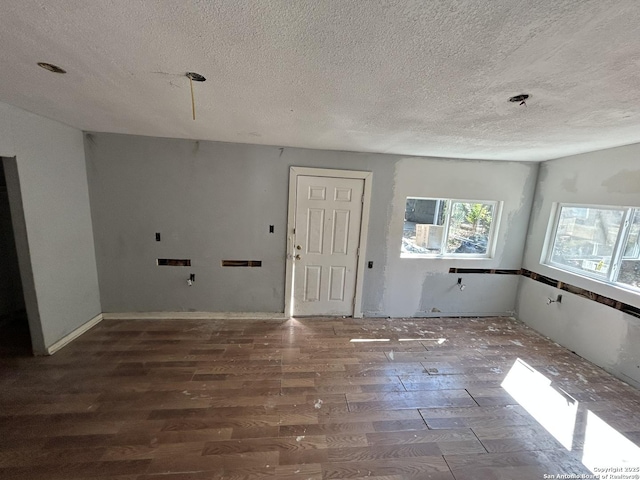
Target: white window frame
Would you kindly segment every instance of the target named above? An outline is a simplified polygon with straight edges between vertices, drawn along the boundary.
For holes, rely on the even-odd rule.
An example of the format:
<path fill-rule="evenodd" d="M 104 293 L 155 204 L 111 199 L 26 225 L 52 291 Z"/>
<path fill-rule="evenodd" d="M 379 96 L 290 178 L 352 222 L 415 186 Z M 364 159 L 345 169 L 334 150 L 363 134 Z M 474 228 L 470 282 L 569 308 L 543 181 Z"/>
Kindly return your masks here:
<path fill-rule="evenodd" d="M 443 225 L 444 229 L 442 246 L 439 253 L 403 253 L 401 244 L 401 258 L 425 258 L 429 259 L 440 258 L 471 259 L 492 259 L 495 255 L 497 233 L 502 211 L 502 201 L 494 200 L 482 200 L 436 197 L 422 197 L 410 195 L 405 197 L 404 207 L 406 208 L 406 203 L 408 199 L 427 200 L 449 202 L 449 206 Z M 447 253 L 445 250 L 448 242 L 452 208 L 453 203 L 485 204 L 493 206 L 493 214 L 488 236 L 487 245 L 487 250 L 485 254 L 460 253 Z M 403 236 L 401 235 L 401 243 Z"/>
<path fill-rule="evenodd" d="M 555 203 L 552 211 L 550 227 L 550 233 L 545 241 L 541 263 L 547 266 L 581 277 L 597 281 L 602 283 L 621 288 L 637 293 L 640 292 L 640 289 L 631 285 L 617 281 L 626 243 L 630 232 L 631 221 L 634 210 L 640 210 L 640 207 L 628 206 L 596 205 L 575 203 Z M 610 266 L 606 275 L 598 275 L 587 270 L 581 270 L 562 264 L 553 261 L 552 259 L 562 208 L 577 208 L 590 209 L 623 211 L 623 215 L 617 237 L 614 243 Z"/>

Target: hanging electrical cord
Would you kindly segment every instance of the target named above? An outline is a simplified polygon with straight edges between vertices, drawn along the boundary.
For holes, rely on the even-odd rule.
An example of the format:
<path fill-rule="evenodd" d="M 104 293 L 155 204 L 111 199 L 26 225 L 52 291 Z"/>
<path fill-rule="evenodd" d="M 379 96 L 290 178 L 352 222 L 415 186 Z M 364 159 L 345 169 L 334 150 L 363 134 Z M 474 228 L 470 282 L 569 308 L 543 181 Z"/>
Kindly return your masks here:
<path fill-rule="evenodd" d="M 192 111 L 192 117 L 194 121 L 196 119 L 195 104 L 195 99 L 194 94 L 193 83 L 194 81 L 198 82 L 202 82 L 207 81 L 205 77 L 197 73 L 193 72 L 187 72 L 186 75 L 190 82 L 191 101 Z"/>

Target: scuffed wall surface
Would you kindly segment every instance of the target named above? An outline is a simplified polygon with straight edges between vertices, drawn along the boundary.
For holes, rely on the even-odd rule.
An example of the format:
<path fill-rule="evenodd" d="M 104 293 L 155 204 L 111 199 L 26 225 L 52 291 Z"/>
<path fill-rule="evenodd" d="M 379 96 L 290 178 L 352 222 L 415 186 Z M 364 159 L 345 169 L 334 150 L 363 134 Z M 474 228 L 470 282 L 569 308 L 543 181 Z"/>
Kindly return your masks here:
<path fill-rule="evenodd" d="M 442 293 L 457 276 L 447 274 L 449 267 L 490 268 L 520 268 L 523 240 L 530 209 L 538 164 L 510 162 L 478 162 L 297 149 L 95 133 L 86 135 L 85 143 L 102 304 L 104 312 L 151 311 L 227 311 L 282 312 L 284 308 L 285 259 L 289 166 L 371 171 L 374 175 L 366 261 L 374 261 L 374 269 L 364 269 L 363 314 L 373 316 L 422 316 L 425 308 L 438 307 L 442 313 L 505 313 L 514 309 L 516 279 L 489 275 L 467 280 L 468 290 Z M 489 260 L 400 259 L 400 249 L 406 195 L 439 196 L 505 201 L 496 258 Z M 262 268 L 221 268 L 221 259 L 263 260 Z M 156 258 L 191 258 L 193 267 L 156 267 Z M 189 273 L 196 273 L 196 283 L 189 288 L 186 283 Z M 436 291 L 426 278 L 435 280 L 441 289 Z M 162 242 L 155 242 L 154 232 L 162 233 Z M 275 225 L 275 234 L 268 233 L 269 225 Z M 429 301 L 437 296 L 443 301 Z"/>

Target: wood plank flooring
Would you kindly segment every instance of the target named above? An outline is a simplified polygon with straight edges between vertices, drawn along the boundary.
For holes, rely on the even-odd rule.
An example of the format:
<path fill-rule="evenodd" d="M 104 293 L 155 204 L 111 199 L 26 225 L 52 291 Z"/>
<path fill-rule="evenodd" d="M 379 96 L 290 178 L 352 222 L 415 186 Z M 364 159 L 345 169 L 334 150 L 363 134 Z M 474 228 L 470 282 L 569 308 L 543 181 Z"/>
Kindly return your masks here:
<path fill-rule="evenodd" d="M 424 479 L 542 479 L 544 475 L 591 474 L 582 461 L 590 441 L 588 423 L 594 414 L 634 449 L 640 444 L 640 392 L 511 319 L 349 319 L 317 318 L 310 319 L 209 321 L 163 320 L 106 320 L 51 357 L 6 356 L 0 359 L 0 479 L 157 480 L 254 479 L 314 480 L 367 478 L 377 480 Z M 529 411 L 532 405 L 520 404 L 502 385 L 518 358 L 550 380 L 551 395 L 562 394 L 561 408 L 577 406 L 568 449 Z"/>

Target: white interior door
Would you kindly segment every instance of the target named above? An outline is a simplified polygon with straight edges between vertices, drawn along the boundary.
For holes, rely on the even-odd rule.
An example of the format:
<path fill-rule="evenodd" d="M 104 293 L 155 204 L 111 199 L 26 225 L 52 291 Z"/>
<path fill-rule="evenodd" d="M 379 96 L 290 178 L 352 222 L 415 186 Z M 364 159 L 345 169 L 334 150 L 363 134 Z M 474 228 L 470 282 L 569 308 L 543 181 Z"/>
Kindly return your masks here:
<path fill-rule="evenodd" d="M 353 315 L 354 303 L 363 203 L 364 179 L 307 176 L 297 175 L 295 217 L 294 250 L 293 315 Z"/>

